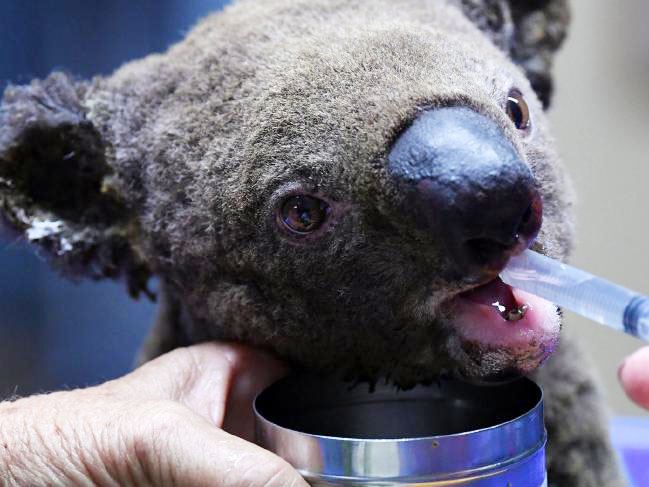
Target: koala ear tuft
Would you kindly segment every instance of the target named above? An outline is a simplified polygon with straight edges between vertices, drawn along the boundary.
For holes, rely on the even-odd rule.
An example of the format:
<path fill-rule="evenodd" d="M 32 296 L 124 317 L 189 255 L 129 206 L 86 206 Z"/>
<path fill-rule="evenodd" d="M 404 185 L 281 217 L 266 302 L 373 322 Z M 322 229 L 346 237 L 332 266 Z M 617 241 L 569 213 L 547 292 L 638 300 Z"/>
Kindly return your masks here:
<path fill-rule="evenodd" d="M 52 264 L 71 277 L 112 278 L 125 278 L 131 294 L 147 293 L 148 269 L 132 245 L 134 229 L 130 210 L 111 185 L 113 171 L 107 160 L 107 146 L 99 132 L 86 115 L 87 111 L 83 104 L 88 84 L 75 81 L 63 73 L 54 73 L 44 80 L 37 80 L 26 86 L 11 86 L 6 89 L 0 109 L 0 214 L 8 226 L 45 250 L 52 258 Z"/>
<path fill-rule="evenodd" d="M 553 88 L 553 84 L 551 72 L 554 55 L 565 39 L 570 19 L 568 0 L 460 0 L 465 14 L 484 32 L 490 36 L 496 45 L 508 53 L 512 60 L 524 69 L 533 87 L 546 109 L 549 106 Z"/>

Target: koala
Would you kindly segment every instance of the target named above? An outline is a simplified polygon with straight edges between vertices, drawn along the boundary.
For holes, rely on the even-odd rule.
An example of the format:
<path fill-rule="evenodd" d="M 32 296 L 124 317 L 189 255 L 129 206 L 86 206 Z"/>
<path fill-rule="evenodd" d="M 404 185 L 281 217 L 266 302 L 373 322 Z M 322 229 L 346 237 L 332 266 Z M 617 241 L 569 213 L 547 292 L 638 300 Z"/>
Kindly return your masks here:
<path fill-rule="evenodd" d="M 132 295 L 152 295 L 146 284 L 153 275 L 160 281 L 158 318 L 143 352 L 143 361 L 177 347 L 212 339 L 240 341 L 270 350 L 297 369 L 340 374 L 351 381 L 387 380 L 402 388 L 449 377 L 487 384 L 527 373 L 543 386 L 545 392 L 550 486 L 623 486 L 608 438 L 599 394 L 576 346 L 565 339 L 557 347 L 561 317 L 554 305 L 506 286 L 497 276 L 511 256 L 529 247 L 558 259 L 567 259 L 573 239 L 571 187 L 553 146 L 544 109 L 550 102 L 552 58 L 565 36 L 569 15 L 565 0 L 512 1 L 503 0 L 239 0 L 220 13 L 207 17 L 169 51 L 129 63 L 110 76 L 84 81 L 59 72 L 25 86 L 7 87 L 0 110 L 0 211 L 4 224 L 45 250 L 54 266 L 70 277 L 123 279 Z"/>

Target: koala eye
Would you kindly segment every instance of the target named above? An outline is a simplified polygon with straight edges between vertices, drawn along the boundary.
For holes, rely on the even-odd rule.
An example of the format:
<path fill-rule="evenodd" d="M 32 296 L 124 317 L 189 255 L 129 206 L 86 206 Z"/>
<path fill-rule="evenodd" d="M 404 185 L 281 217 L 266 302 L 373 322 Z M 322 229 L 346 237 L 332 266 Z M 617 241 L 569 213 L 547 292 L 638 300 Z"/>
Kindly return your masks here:
<path fill-rule="evenodd" d="M 297 195 L 289 198 L 283 203 L 281 210 L 281 221 L 286 228 L 292 232 L 299 234 L 307 234 L 313 232 L 322 226 L 325 222 L 330 212 L 330 206 L 324 201 L 314 197 L 305 195 Z"/>
<path fill-rule="evenodd" d="M 522 130 L 528 129 L 530 126 L 530 113 L 529 108 L 522 94 L 517 90 L 512 90 L 508 95 L 506 110 L 509 117 L 512 121 L 517 129 Z"/>

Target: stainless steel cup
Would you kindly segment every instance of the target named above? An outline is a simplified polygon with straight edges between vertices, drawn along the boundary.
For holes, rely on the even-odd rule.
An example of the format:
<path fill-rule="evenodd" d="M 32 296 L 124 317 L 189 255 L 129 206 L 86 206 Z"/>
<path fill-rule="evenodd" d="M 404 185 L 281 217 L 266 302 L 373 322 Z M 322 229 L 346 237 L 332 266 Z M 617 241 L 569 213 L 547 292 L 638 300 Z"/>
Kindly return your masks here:
<path fill-rule="evenodd" d="M 449 381 L 402 391 L 386 385 L 379 385 L 371 392 L 366 384 L 352 387 L 347 383 L 308 376 L 294 376 L 279 381 L 261 393 L 255 401 L 257 443 L 284 458 L 313 486 L 405 486 L 540 487 L 546 485 L 545 450 L 546 435 L 543 423 L 542 391 L 531 380 L 523 379 L 508 384 L 484 387 Z"/>

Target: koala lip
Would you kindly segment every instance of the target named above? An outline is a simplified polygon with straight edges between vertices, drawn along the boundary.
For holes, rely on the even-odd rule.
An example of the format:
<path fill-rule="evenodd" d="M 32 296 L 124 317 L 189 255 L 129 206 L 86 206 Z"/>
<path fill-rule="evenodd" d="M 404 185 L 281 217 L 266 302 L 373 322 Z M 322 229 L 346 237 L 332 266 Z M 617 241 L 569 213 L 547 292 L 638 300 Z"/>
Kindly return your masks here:
<path fill-rule="evenodd" d="M 500 350 L 512 357 L 535 355 L 535 360 L 519 364 L 523 372 L 531 371 L 543 362 L 552 352 L 557 344 L 560 328 L 560 319 L 555 305 L 538 297 L 510 287 L 497 278 L 488 283 L 461 294 L 452 299 L 454 327 L 463 341 L 480 344 L 486 348 Z M 512 320 L 510 312 L 519 309 L 523 311 Z M 543 353 L 534 353 L 535 350 Z"/>

